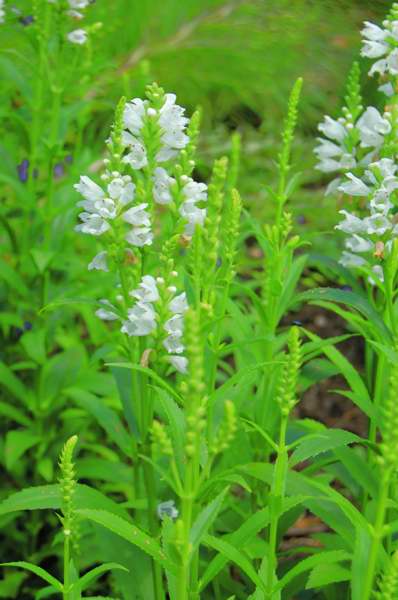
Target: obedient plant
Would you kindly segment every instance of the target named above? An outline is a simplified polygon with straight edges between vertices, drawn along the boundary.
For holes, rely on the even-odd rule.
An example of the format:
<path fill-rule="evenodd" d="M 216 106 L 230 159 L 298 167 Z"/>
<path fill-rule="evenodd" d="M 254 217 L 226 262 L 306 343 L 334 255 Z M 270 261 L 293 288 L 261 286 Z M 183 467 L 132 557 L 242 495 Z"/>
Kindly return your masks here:
<path fill-rule="evenodd" d="M 29 195 L 28 221 L 32 204 L 38 202 L 43 220 L 35 216 L 35 235 L 49 234 L 58 218 L 85 269 L 72 271 L 74 297 L 58 300 L 54 288 L 60 277 L 52 247 L 32 254 L 41 284 L 41 328 L 27 320 L 19 333 L 26 360 L 12 369 L 0 367 L 0 379 L 21 402 L 21 408 L 0 401 L 0 412 L 16 423 L 0 447 L 10 489 L 29 484 L 0 503 L 0 520 L 13 542 L 24 539 L 27 560 L 5 561 L 4 589 L 11 589 L 16 566 L 39 577 L 49 585 L 37 591 L 35 580 L 20 581 L 14 595 L 42 598 L 58 595 L 67 600 L 79 600 L 90 583 L 94 597 L 131 600 L 289 600 L 295 598 L 393 600 L 398 594 L 397 519 L 398 333 L 397 329 L 398 189 L 397 141 L 398 5 L 394 4 L 382 26 L 365 22 L 362 53 L 377 84 L 380 104 L 366 106 L 357 62 L 350 71 L 341 117 L 324 117 L 316 150 L 318 170 L 333 180 L 326 191 L 338 196 L 339 210 L 334 233 L 339 260 L 307 254 L 307 246 L 295 231 L 293 205 L 301 174 L 296 171 L 294 135 L 298 119 L 302 79 L 293 85 L 276 160 L 276 179 L 265 187 L 272 220 L 264 224 L 254 218 L 236 190 L 242 142 L 239 133 L 232 135 L 229 154 L 216 160 L 208 178 L 200 170 L 197 151 L 201 110 L 189 117 L 174 96 L 155 84 L 147 85 L 144 98 L 121 99 L 116 106 L 104 156 L 99 152 L 66 193 L 77 204 L 75 229 L 54 203 L 57 180 L 53 170 L 65 149 L 60 117 L 67 88 L 57 88 L 56 66 L 67 65 L 69 53 L 89 53 L 94 27 L 74 28 L 90 12 L 88 0 L 36 2 L 35 17 L 39 69 L 55 76 L 49 89 L 42 81 L 35 94 L 42 108 L 47 97 L 53 100 L 48 149 L 40 134 L 44 114 L 32 114 L 29 154 L 19 163 L 18 177 Z M 301 416 L 300 401 L 308 388 L 339 374 L 348 385 L 336 391 L 363 412 L 369 430 L 363 436 Z M 322 340 L 303 317 L 308 302 L 338 314 L 348 328 L 345 334 Z M 338 348 L 339 342 L 361 338 L 364 365 L 358 370 Z M 68 324 L 78 331 L 80 341 L 50 318 L 51 301 L 73 312 Z M 317 268 L 332 281 L 330 287 L 302 291 L 302 281 Z M 50 455 L 60 451 L 60 479 L 54 485 Z M 48 46 L 57 48 L 53 67 L 46 60 Z M 35 376 L 18 379 L 14 373 L 28 368 Z M 110 570 L 108 580 L 95 581 Z"/>

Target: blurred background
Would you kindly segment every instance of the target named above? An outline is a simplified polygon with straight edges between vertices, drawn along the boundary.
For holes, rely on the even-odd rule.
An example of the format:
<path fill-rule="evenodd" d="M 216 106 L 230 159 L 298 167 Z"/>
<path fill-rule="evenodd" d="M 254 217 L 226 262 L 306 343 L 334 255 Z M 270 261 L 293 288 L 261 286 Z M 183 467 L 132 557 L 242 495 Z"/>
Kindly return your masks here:
<path fill-rule="evenodd" d="M 334 237 L 330 236 L 335 220 L 336 201 L 322 197 L 326 179 L 314 170 L 313 153 L 318 123 L 326 113 L 337 117 L 344 91 L 347 74 L 354 59 L 358 59 L 361 42 L 360 31 L 363 20 L 380 21 L 392 3 L 386 0 L 183 0 L 93 0 L 86 18 L 93 28 L 90 50 L 82 59 L 82 77 L 70 86 L 67 109 L 63 111 L 63 130 L 66 147 L 75 158 L 74 166 L 65 182 L 64 194 L 70 198 L 71 182 L 91 163 L 101 157 L 116 103 L 122 94 L 131 97 L 142 95 L 146 83 L 155 80 L 167 90 L 177 93 L 179 103 L 187 107 L 189 114 L 199 105 L 203 110 L 203 129 L 200 148 L 199 177 L 206 178 L 213 158 L 229 150 L 231 132 L 237 130 L 242 134 L 244 153 L 239 185 L 245 203 L 260 220 L 267 220 L 270 203 L 263 186 L 273 184 L 274 171 L 273 164 L 289 91 L 297 76 L 304 78 L 295 156 L 302 183 L 291 208 L 303 234 L 317 247 L 321 230 L 323 248 L 329 241 L 333 252 Z M 23 102 L 18 101 L 20 95 L 28 97 L 35 70 L 29 66 L 30 49 L 29 2 L 15 2 L 15 14 L 19 14 L 20 37 L 14 27 L 1 26 L 0 76 L 2 81 L 0 97 L 8 103 L 12 95 L 23 119 Z M 27 156 L 21 141 L 20 123 L 16 120 L 1 131 L 0 154 L 5 171 L 15 178 L 16 171 L 15 156 L 20 162 Z M 361 60 L 365 100 L 378 105 L 376 85 L 365 76 L 369 66 Z"/>
<path fill-rule="evenodd" d="M 296 147 L 297 170 L 302 172 L 302 189 L 298 191 L 292 208 L 302 230 L 317 244 L 317 231 L 326 232 L 334 223 L 335 205 L 333 199 L 323 200 L 324 179 L 313 169 L 314 161 L 312 151 L 317 133 L 317 125 L 324 114 L 337 115 L 343 94 L 346 77 L 352 61 L 358 57 L 361 42 L 360 31 L 363 20 L 380 21 L 392 4 L 386 0 L 186 0 L 94 0 L 87 14 L 88 20 L 95 26 L 90 57 L 90 77 L 76 83 L 79 87 L 71 91 L 69 115 L 75 113 L 65 136 L 72 149 L 80 144 L 85 162 L 100 156 L 117 101 L 122 94 L 132 97 L 141 95 L 146 82 L 156 80 L 167 90 L 177 93 L 179 103 L 187 107 L 190 114 L 198 105 L 203 108 L 203 128 L 200 151 L 202 176 L 206 177 L 212 159 L 228 150 L 231 131 L 238 130 L 242 133 L 244 153 L 239 186 L 245 202 L 259 219 L 267 219 L 268 200 L 263 186 L 272 184 L 275 149 L 286 107 L 287 96 L 295 79 L 302 75 L 304 82 Z M 10 86 L 19 89 L 30 81 L 21 81 L 21 70 L 27 69 L 27 36 L 16 37 L 14 28 L 5 29 L 2 33 L 2 51 L 0 57 L 0 75 L 3 83 L 1 95 L 9 98 Z M 15 162 L 10 131 L 5 128 L 0 150 L 5 168 L 15 174 Z M 367 65 L 362 63 L 366 100 L 378 104 L 376 85 L 366 77 Z M 27 19 L 30 3 L 25 3 L 22 17 Z M 19 141 L 15 140 L 21 160 L 25 157 Z"/>

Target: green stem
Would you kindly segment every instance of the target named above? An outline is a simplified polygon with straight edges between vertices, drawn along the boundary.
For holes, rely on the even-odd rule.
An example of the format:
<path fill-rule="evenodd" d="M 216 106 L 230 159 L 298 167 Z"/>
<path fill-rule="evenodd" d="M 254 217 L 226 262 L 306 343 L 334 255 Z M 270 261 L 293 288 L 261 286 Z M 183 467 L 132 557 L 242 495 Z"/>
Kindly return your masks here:
<path fill-rule="evenodd" d="M 70 600 L 70 580 L 69 575 L 70 565 L 69 567 L 70 559 L 70 535 L 64 535 L 64 554 L 63 558 L 64 558 L 64 573 L 63 596 L 63 600 Z"/>
<path fill-rule="evenodd" d="M 391 470 L 387 470 L 384 474 L 381 484 L 377 507 L 375 522 L 373 529 L 373 537 L 366 570 L 363 600 L 370 600 L 373 594 L 374 581 L 376 576 L 377 560 L 380 548 L 382 544 L 387 506 L 391 474 Z"/>
<path fill-rule="evenodd" d="M 182 514 L 183 536 L 183 543 L 181 551 L 181 562 L 178 577 L 178 583 L 177 600 L 189 600 L 190 578 L 190 570 L 191 554 L 189 544 L 189 535 L 192 523 L 193 507 L 193 495 L 192 491 L 193 485 L 193 464 L 191 459 L 187 468 L 185 487 L 185 492 L 182 501 Z"/>
<path fill-rule="evenodd" d="M 267 582 L 267 599 L 271 600 L 273 593 L 273 589 L 277 564 L 277 541 L 279 520 L 285 491 L 286 471 L 288 457 L 286 443 L 286 433 L 288 417 L 283 415 L 281 419 L 277 457 L 274 469 L 274 475 L 271 490 L 270 519 L 269 544 L 268 557 Z"/>
<path fill-rule="evenodd" d="M 159 530 L 156 514 L 156 492 L 154 475 L 152 466 L 147 461 L 143 461 L 142 469 L 143 467 L 145 489 L 148 505 L 147 513 L 149 530 L 151 536 L 156 537 L 158 536 Z M 152 558 L 152 571 L 154 591 L 154 596 L 155 600 L 164 600 L 165 598 L 163 583 L 162 570 L 161 566 Z M 150 457 L 150 449 L 148 445 L 143 448 L 143 455 Z"/>

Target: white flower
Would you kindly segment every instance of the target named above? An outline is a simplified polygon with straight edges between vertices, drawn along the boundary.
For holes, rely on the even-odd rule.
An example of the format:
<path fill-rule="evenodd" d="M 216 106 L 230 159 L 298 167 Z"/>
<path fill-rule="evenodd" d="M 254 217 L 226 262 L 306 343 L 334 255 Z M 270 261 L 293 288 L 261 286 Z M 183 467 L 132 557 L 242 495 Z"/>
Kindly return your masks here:
<path fill-rule="evenodd" d="M 183 332 L 183 324 L 184 326 L 183 316 L 180 314 L 175 314 L 169 319 L 165 322 L 164 327 L 164 328 L 168 334 L 173 335 L 177 335 L 182 336 Z"/>
<path fill-rule="evenodd" d="M 126 104 L 123 117 L 125 126 L 133 135 L 138 135 L 143 125 L 146 112 L 146 107 L 148 102 L 143 100 L 139 98 L 135 98 Z"/>
<path fill-rule="evenodd" d="M 368 252 L 372 250 L 373 244 L 369 241 L 361 237 L 354 233 L 351 238 L 347 239 L 345 243 L 346 247 L 352 252 L 359 253 Z"/>
<path fill-rule="evenodd" d="M 75 10 L 70 10 L 66 11 L 66 13 L 67 15 L 75 19 L 79 20 L 83 19 L 84 14 L 80 12 Z"/>
<path fill-rule="evenodd" d="M 145 210 L 149 204 L 143 203 L 133 207 L 129 209 L 123 213 L 123 220 L 132 225 L 142 227 L 150 227 L 150 217 L 149 213 Z"/>
<path fill-rule="evenodd" d="M 4 1 L 5 0 L 0 0 L 0 24 L 4 23 L 5 19 Z"/>
<path fill-rule="evenodd" d="M 169 500 L 161 503 L 157 506 L 157 512 L 158 516 L 162 521 L 165 517 L 169 517 L 171 519 L 177 519 L 179 515 L 179 513 L 175 506 L 175 504 L 173 500 Z"/>
<path fill-rule="evenodd" d="M 347 135 L 347 131 L 343 124 L 336 120 L 335 120 L 328 116 L 324 116 L 324 123 L 319 124 L 318 129 L 328 138 L 335 141 L 342 142 Z"/>
<path fill-rule="evenodd" d="M 183 374 L 187 374 L 188 361 L 186 357 L 182 356 L 171 355 L 168 358 L 173 367 L 178 371 Z"/>
<path fill-rule="evenodd" d="M 89 4 L 89 0 L 68 0 L 69 6 L 73 9 L 82 9 L 86 8 Z"/>
<path fill-rule="evenodd" d="M 169 306 L 170 311 L 174 314 L 181 314 L 187 311 L 188 309 L 188 305 L 185 291 L 174 298 L 170 301 Z"/>
<path fill-rule="evenodd" d="M 130 292 L 130 295 L 135 298 L 142 302 L 156 302 L 159 298 L 159 293 L 157 287 L 155 278 L 150 275 L 143 276 L 138 288 Z"/>
<path fill-rule="evenodd" d="M 82 45 L 86 43 L 87 39 L 87 33 L 85 30 L 81 29 L 76 29 L 68 34 L 67 37 L 68 41 L 69 41 L 74 44 Z"/>
<path fill-rule="evenodd" d="M 109 270 L 107 263 L 107 258 L 108 252 L 106 251 L 101 251 L 101 252 L 97 254 L 89 264 L 88 266 L 88 270 L 100 270 L 108 272 Z"/>
<path fill-rule="evenodd" d="M 124 333 L 130 336 L 145 336 L 151 334 L 156 328 L 156 313 L 151 303 L 143 302 L 137 302 L 134 307 L 128 310 L 128 319 L 123 322 L 121 330 Z"/>
<path fill-rule="evenodd" d="M 385 188 L 382 187 L 376 191 L 371 200 L 369 205 L 372 213 L 379 212 L 385 215 L 390 211 L 393 205 L 389 200 L 390 192 Z"/>
<path fill-rule="evenodd" d="M 170 158 L 187 145 L 189 138 L 184 132 L 189 120 L 184 115 L 185 109 L 180 106 L 175 104 L 176 98 L 175 94 L 165 94 L 165 102 L 159 112 L 158 122 L 163 132 L 162 139 L 164 147 L 157 156 L 158 162 L 163 162 Z"/>
<path fill-rule="evenodd" d="M 137 170 L 141 169 L 147 165 L 147 157 L 145 148 L 143 144 L 137 139 L 133 137 L 130 133 L 125 131 L 122 138 L 124 144 L 128 149 L 129 151 L 127 155 L 123 157 L 123 162 L 129 164 L 133 170 Z"/>
<path fill-rule="evenodd" d="M 135 184 L 131 182 L 131 178 L 128 176 L 120 176 L 112 179 L 110 183 L 108 184 L 107 189 L 109 195 L 112 200 L 117 200 L 120 204 L 124 206 L 130 202 L 134 199 L 135 189 Z"/>
<path fill-rule="evenodd" d="M 372 271 L 374 274 L 374 276 L 369 276 L 368 280 L 372 285 L 376 285 L 377 283 L 376 279 L 377 280 L 382 283 L 384 282 L 384 273 L 383 268 L 379 265 L 375 265 L 372 267 Z"/>
<path fill-rule="evenodd" d="M 391 125 L 388 120 L 382 117 L 377 109 L 373 107 L 368 107 L 357 122 L 357 128 L 359 132 L 362 147 L 374 147 L 376 148 L 382 145 L 384 140 L 384 135 L 391 131 Z"/>
<path fill-rule="evenodd" d="M 74 187 L 86 200 L 94 202 L 97 200 L 102 200 L 105 196 L 103 189 L 89 178 L 90 177 L 85 176 L 81 176 L 78 184 L 74 184 Z"/>
<path fill-rule="evenodd" d="M 350 180 L 344 183 L 339 186 L 338 190 L 346 194 L 353 196 L 368 196 L 371 191 L 369 187 L 365 184 L 364 184 L 362 180 L 358 178 L 351 173 L 347 173 L 346 177 Z"/>
<path fill-rule="evenodd" d="M 81 232 L 90 235 L 99 236 L 106 232 L 110 227 L 108 223 L 102 217 L 97 214 L 83 212 L 79 214 L 79 218 L 83 221 L 81 224 L 75 226 L 75 231 Z"/>
<path fill-rule="evenodd" d="M 142 247 L 147 245 L 151 245 L 153 241 L 153 234 L 150 227 L 135 227 L 127 233 L 125 237 L 126 241 L 131 244 L 138 247 Z"/>
<path fill-rule="evenodd" d="M 383 235 L 387 231 L 393 227 L 391 221 L 383 214 L 376 213 L 366 218 L 363 222 L 366 232 L 370 235 L 374 234 Z"/>
<path fill-rule="evenodd" d="M 187 198 L 187 200 L 192 202 L 205 201 L 207 200 L 207 185 L 204 183 L 200 183 L 196 182 L 191 178 L 187 177 L 186 179 L 188 180 L 185 184 L 182 190 L 183 195 Z"/>
<path fill-rule="evenodd" d="M 361 33 L 364 39 L 361 55 L 371 59 L 378 59 L 372 66 L 369 72 L 370 77 L 376 73 L 383 75 L 390 75 L 394 76 L 398 74 L 398 50 L 396 46 L 398 39 L 398 22 L 387 20 L 383 22 L 384 29 L 369 22 L 365 22 L 365 26 Z"/>
<path fill-rule="evenodd" d="M 392 159 L 384 158 L 376 162 L 374 162 L 369 165 L 370 169 L 377 170 L 383 178 L 393 178 L 397 170 L 397 166 Z M 371 178 L 373 182 L 376 180 Z M 366 173 L 369 174 L 369 171 Z"/>
<path fill-rule="evenodd" d="M 344 215 L 345 219 L 336 226 L 335 228 L 340 230 L 347 234 L 361 233 L 366 230 L 363 221 L 359 218 L 345 210 L 341 210 L 339 213 Z"/>
<path fill-rule="evenodd" d="M 387 96 L 390 97 L 394 95 L 394 88 L 391 82 L 386 82 L 388 83 L 383 84 L 378 87 L 378 91 L 382 92 L 383 93 Z"/>
<path fill-rule="evenodd" d="M 366 40 L 361 51 L 361 55 L 370 58 L 378 58 L 385 55 L 388 50 L 389 46 L 388 44 L 384 42 L 372 41 Z"/>
<path fill-rule="evenodd" d="M 387 34 L 386 30 L 383 29 L 377 25 L 370 22 L 365 21 L 364 23 L 365 27 L 362 29 L 361 33 L 364 38 L 371 41 L 375 41 L 382 42 L 385 38 Z"/>
<path fill-rule="evenodd" d="M 360 267 L 366 265 L 366 260 L 352 253 L 344 251 L 339 261 L 340 264 L 345 267 Z"/>
<path fill-rule="evenodd" d="M 153 196 L 156 203 L 166 205 L 172 203 L 172 195 L 170 190 L 171 186 L 175 183 L 175 179 L 172 177 L 170 177 L 165 169 L 161 167 L 157 167 L 154 172 L 153 181 Z"/>
<path fill-rule="evenodd" d="M 98 309 L 95 314 L 101 319 L 104 320 L 111 321 L 119 319 L 116 308 L 107 300 L 105 299 L 101 299 L 98 303 L 102 304 L 107 307 L 106 309 L 102 308 Z"/>
<path fill-rule="evenodd" d="M 163 342 L 163 344 L 168 353 L 173 354 L 182 354 L 185 348 L 182 341 L 182 336 L 179 332 L 168 336 Z"/>

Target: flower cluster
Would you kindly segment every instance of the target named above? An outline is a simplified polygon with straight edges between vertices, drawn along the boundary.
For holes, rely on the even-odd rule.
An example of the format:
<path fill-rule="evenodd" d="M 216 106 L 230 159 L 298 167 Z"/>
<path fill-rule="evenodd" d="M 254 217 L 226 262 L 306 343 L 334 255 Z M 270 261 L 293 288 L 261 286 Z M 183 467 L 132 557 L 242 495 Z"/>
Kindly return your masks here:
<path fill-rule="evenodd" d="M 188 309 L 188 305 L 185 291 L 172 299 L 168 306 L 169 310 L 172 315 L 164 324 L 164 329 L 168 335 L 164 341 L 163 344 L 169 355 L 169 361 L 177 370 L 183 373 L 187 372 L 187 358 L 181 355 L 185 349 L 183 342 L 184 324 L 184 314 Z M 175 287 L 173 291 L 176 291 Z"/>
<path fill-rule="evenodd" d="M 197 226 L 204 226 L 206 216 L 207 184 L 195 182 L 191 175 L 193 169 L 191 137 L 195 135 L 195 128 L 188 129 L 189 120 L 184 114 L 184 109 L 176 104 L 175 94 L 165 94 L 156 84 L 148 87 L 146 100 L 136 98 L 127 103 L 123 99 L 117 108 L 115 123 L 107 144 L 110 156 L 103 161 L 106 167 L 99 184 L 84 175 L 74 187 L 84 199 L 77 203 L 83 210 L 79 215 L 80 221 L 75 230 L 101 239 L 103 247 L 88 264 L 88 270 L 118 272 L 119 284 L 115 302 L 103 298 L 95 315 L 106 321 L 119 321 L 121 332 L 130 337 L 152 336 L 158 353 L 167 353 L 167 360 L 177 371 L 186 372 L 187 366 L 183 343 L 184 315 L 188 307 L 185 293 L 177 294 L 177 287 L 164 282 L 172 276 L 178 276 L 174 270 L 172 254 L 177 250 L 176 240 L 180 238 L 185 245 Z M 151 245 L 156 244 L 164 259 L 166 270 L 163 277 L 154 278 L 150 273 Z M 169 209 L 165 238 L 163 229 L 164 211 L 157 209 L 158 204 Z M 184 151 L 179 163 L 179 154 Z"/>
<path fill-rule="evenodd" d="M 177 155 L 179 151 L 187 145 L 189 138 L 185 132 L 189 119 L 183 115 L 185 111 L 181 106 L 175 104 L 176 96 L 170 93 L 164 95 L 164 102 L 159 108 L 155 108 L 149 101 L 136 98 L 126 104 L 124 112 L 124 123 L 123 142 L 128 151 L 123 161 L 129 164 L 132 169 L 138 170 L 147 166 L 149 161 L 154 161 L 158 163 L 162 163 Z M 158 140 L 154 139 L 154 133 L 158 133 Z M 151 136 L 151 144 L 146 143 Z"/>
<path fill-rule="evenodd" d="M 0 24 L 4 23 L 5 19 L 5 15 L 4 0 L 0 0 Z"/>
<path fill-rule="evenodd" d="M 319 144 L 314 151 L 318 159 L 317 169 L 326 173 L 338 172 L 344 174 L 357 167 L 367 167 L 372 160 L 383 143 L 385 135 L 391 131 L 390 115 L 386 113 L 382 116 L 376 108 L 371 106 L 366 109 L 356 121 L 347 109 L 343 109 L 344 117 L 335 120 L 328 116 L 325 117 L 323 122 L 317 127 L 326 138 L 318 138 Z M 334 192 L 341 183 L 340 176 L 330 183 L 326 193 Z"/>
<path fill-rule="evenodd" d="M 83 12 L 91 2 L 91 0 L 67 0 L 67 9 L 65 12 L 66 15 L 77 21 L 80 21 L 85 17 Z M 67 38 L 69 42 L 74 44 L 81 45 L 85 44 L 87 40 L 88 35 L 86 29 L 78 28 L 71 31 L 67 34 Z M 47 0 L 53 4 L 57 4 L 59 0 Z"/>
<path fill-rule="evenodd" d="M 121 331 L 130 336 L 145 336 L 151 334 L 156 328 L 156 314 L 154 305 L 159 299 L 159 293 L 156 281 L 151 275 L 144 275 L 137 289 L 130 292 L 130 296 L 136 300 L 134 306 L 128 310 L 128 317 L 123 323 Z"/>
<path fill-rule="evenodd" d="M 111 222 L 120 216 L 127 223 L 132 225 L 132 229 L 125 236 L 126 241 L 133 245 L 142 246 L 152 241 L 151 233 L 148 227 L 149 223 L 149 216 L 145 210 L 147 205 L 141 204 L 126 210 L 127 205 L 131 203 L 135 196 L 135 186 L 129 175 L 121 175 L 118 171 L 104 174 L 103 179 L 107 182 L 106 190 L 86 176 L 81 176 L 79 183 L 74 185 L 75 189 L 83 196 L 83 201 L 78 202 L 78 206 L 83 208 L 84 212 L 80 213 L 79 218 L 83 222 L 75 227 L 76 231 L 95 236 L 100 236 L 111 229 Z M 94 266 L 91 262 L 89 268 L 108 270 L 106 267 Z M 146 226 L 143 231 L 142 225 Z"/>
<path fill-rule="evenodd" d="M 394 205 L 393 201 L 395 192 L 398 188 L 397 167 L 391 159 L 386 158 L 370 164 L 362 180 L 351 173 L 347 174 L 346 181 L 339 187 L 339 191 L 351 196 L 366 198 L 368 214 L 362 218 L 344 210 L 339 211 L 345 218 L 335 227 L 350 236 L 345 243 L 347 250 L 343 254 L 340 261 L 344 266 L 363 267 L 370 267 L 382 281 L 382 268 L 379 263 L 389 251 L 393 240 L 398 234 L 398 227 L 394 213 Z"/>
<path fill-rule="evenodd" d="M 362 56 L 372 59 L 377 59 L 369 70 L 369 75 L 372 76 L 377 72 L 386 82 L 378 89 L 390 97 L 394 92 L 394 87 L 389 77 L 395 78 L 398 74 L 398 21 L 392 18 L 384 20 L 382 28 L 370 22 L 365 22 L 365 26 L 361 32 L 364 39 L 361 51 Z M 393 8 L 394 12 L 398 9 L 398 5 L 394 3 Z"/>

